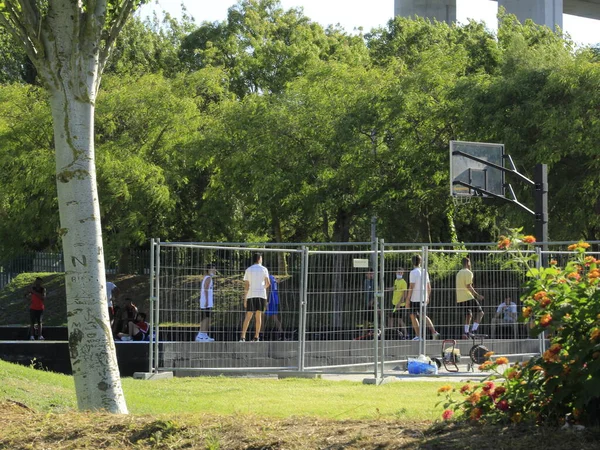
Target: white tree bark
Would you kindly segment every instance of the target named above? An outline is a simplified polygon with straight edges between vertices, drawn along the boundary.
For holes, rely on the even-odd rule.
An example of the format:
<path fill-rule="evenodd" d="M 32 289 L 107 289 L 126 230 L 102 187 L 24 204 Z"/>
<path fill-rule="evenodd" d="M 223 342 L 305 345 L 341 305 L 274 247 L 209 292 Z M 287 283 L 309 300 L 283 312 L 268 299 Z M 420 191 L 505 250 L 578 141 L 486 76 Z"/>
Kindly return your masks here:
<path fill-rule="evenodd" d="M 128 413 L 121 385 L 115 348 L 109 321 L 99 202 L 97 190 L 94 145 L 94 109 L 99 80 L 99 48 L 97 28 L 103 23 L 103 17 L 88 16 L 85 23 L 83 14 L 77 18 L 78 9 L 74 9 L 72 0 L 53 0 L 48 11 L 46 32 L 43 36 L 48 70 L 41 71 L 49 90 L 54 129 L 57 188 L 65 269 L 70 354 L 79 408 L 83 410 L 103 409 L 115 413 Z"/>
<path fill-rule="evenodd" d="M 114 343 L 109 323 L 99 202 L 97 193 L 94 145 L 94 109 L 102 68 L 110 52 L 111 45 L 133 8 L 134 0 L 116 0 L 111 2 L 115 8 L 111 19 L 107 21 L 107 0 L 58 0 L 40 1 L 4 0 L 0 5 L 0 24 L 20 40 L 49 91 L 53 120 L 56 157 L 57 188 L 65 267 L 70 356 L 79 408 L 83 410 L 106 410 L 113 413 L 128 413 L 121 385 Z"/>

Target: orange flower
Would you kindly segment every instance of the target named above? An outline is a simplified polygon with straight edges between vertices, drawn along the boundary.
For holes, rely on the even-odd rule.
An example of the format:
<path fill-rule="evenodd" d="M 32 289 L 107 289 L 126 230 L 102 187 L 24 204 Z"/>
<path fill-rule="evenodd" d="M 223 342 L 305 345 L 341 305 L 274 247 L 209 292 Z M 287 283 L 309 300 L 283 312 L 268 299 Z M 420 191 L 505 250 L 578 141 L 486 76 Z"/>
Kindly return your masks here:
<path fill-rule="evenodd" d="M 485 371 L 490 370 L 493 364 L 491 361 L 486 361 L 481 365 L 477 368 L 481 371 Z"/>
<path fill-rule="evenodd" d="M 462 394 L 464 394 L 472 388 L 471 385 L 467 384 L 466 384 L 461 387 L 460 392 Z"/>
<path fill-rule="evenodd" d="M 514 371 L 509 372 L 507 376 L 508 379 L 511 380 L 515 379 L 519 379 L 521 375 L 521 372 L 517 370 L 512 370 Z"/>
<path fill-rule="evenodd" d="M 561 344 L 556 343 L 552 345 L 549 350 L 550 352 L 555 354 L 559 353 L 562 348 Z"/>
<path fill-rule="evenodd" d="M 509 363 L 509 360 L 505 357 L 498 357 L 495 362 L 499 365 L 504 365 Z"/>
<path fill-rule="evenodd" d="M 494 353 L 493 351 L 489 351 L 484 354 L 484 358 L 488 359 L 495 354 Z"/>
<path fill-rule="evenodd" d="M 530 307 L 524 307 L 526 308 L 522 308 L 522 313 L 523 317 L 528 318 L 529 318 L 532 312 L 532 308 Z"/>
<path fill-rule="evenodd" d="M 535 293 L 533 297 L 535 299 L 533 300 L 539 301 L 542 299 L 547 297 L 547 292 L 543 291 L 538 291 L 540 292 Z"/>
<path fill-rule="evenodd" d="M 549 362 L 558 362 L 560 359 L 559 355 L 557 353 L 553 353 L 550 349 L 548 350 L 547 350 L 543 353 L 543 357 L 544 361 Z"/>
<path fill-rule="evenodd" d="M 504 394 L 506 392 L 506 388 L 503 386 L 499 386 L 495 388 L 495 394 L 496 396 L 500 396 Z"/>
<path fill-rule="evenodd" d="M 568 246 L 568 250 L 571 251 L 579 249 L 586 249 L 590 247 L 590 244 L 585 242 L 579 242 L 579 243 Z"/>
<path fill-rule="evenodd" d="M 584 261 L 587 266 L 588 265 L 593 264 L 597 262 L 598 262 L 593 256 L 589 255 L 584 258 Z"/>
<path fill-rule="evenodd" d="M 527 244 L 531 244 L 536 242 L 536 240 L 534 236 L 529 235 L 524 237 L 523 236 L 522 242 Z"/>
<path fill-rule="evenodd" d="M 476 421 L 480 419 L 483 412 L 480 408 L 475 408 L 471 411 L 470 415 L 470 419 Z"/>
<path fill-rule="evenodd" d="M 552 303 L 552 300 L 550 298 L 547 297 L 543 298 L 539 305 L 543 308 L 547 307 L 548 306 Z"/>
<path fill-rule="evenodd" d="M 567 278 L 572 279 L 576 281 L 579 281 L 581 277 L 580 274 L 576 272 L 572 272 L 567 275 Z"/>
<path fill-rule="evenodd" d="M 531 369 L 531 371 L 535 372 L 536 371 L 543 371 L 543 368 L 542 367 L 538 365 L 534 365 Z"/>
<path fill-rule="evenodd" d="M 558 264 L 557 260 L 553 259 L 551 260 L 550 260 L 549 264 L 553 266 L 557 265 Z"/>
<path fill-rule="evenodd" d="M 503 238 L 498 244 L 498 249 L 508 249 L 511 243 L 510 239 L 507 238 Z"/>
<path fill-rule="evenodd" d="M 467 397 L 466 401 L 471 403 L 473 405 L 477 404 L 480 401 L 481 395 L 479 392 L 474 392 L 468 397 Z"/>
<path fill-rule="evenodd" d="M 600 329 L 598 328 L 594 328 L 591 330 L 590 337 L 590 341 L 593 342 L 597 341 L 600 337 Z"/>
<path fill-rule="evenodd" d="M 438 393 L 448 392 L 448 391 L 452 390 L 452 387 L 449 385 L 444 385 L 438 389 Z"/>
<path fill-rule="evenodd" d="M 590 272 L 588 275 L 589 278 L 593 280 L 593 279 L 600 278 L 600 271 L 599 269 L 595 269 L 591 271 Z"/>
<path fill-rule="evenodd" d="M 540 324 L 542 327 L 546 327 L 549 326 L 553 319 L 551 315 L 550 314 L 546 314 L 540 318 Z"/>

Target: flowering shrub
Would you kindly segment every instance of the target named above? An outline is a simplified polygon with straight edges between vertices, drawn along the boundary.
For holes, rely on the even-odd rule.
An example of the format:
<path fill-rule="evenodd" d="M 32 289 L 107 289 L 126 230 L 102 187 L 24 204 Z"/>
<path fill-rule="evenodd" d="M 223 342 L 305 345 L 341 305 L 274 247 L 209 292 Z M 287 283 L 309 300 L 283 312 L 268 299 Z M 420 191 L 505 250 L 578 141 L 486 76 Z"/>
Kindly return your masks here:
<path fill-rule="evenodd" d="M 518 230 L 513 230 L 512 235 L 501 238 L 498 248 L 516 251 L 511 263 L 526 270 L 528 279 L 525 285 L 521 321 L 530 321 L 532 335 L 546 332 L 551 345 L 542 355 L 521 364 L 517 363 L 506 369 L 506 357 L 488 361 L 479 368 L 491 372 L 486 382 L 476 385 L 465 385 L 458 391 L 459 397 L 455 399 L 456 390 L 439 391 L 438 395 L 445 395 L 443 420 L 454 419 L 490 423 L 516 423 L 524 421 L 553 424 L 559 424 L 569 412 L 580 423 L 598 423 L 600 416 L 600 261 L 585 253 L 590 244 L 582 242 L 569 246 L 569 250 L 574 253 L 564 267 L 560 268 L 554 259 L 549 262 L 548 267 L 535 268 L 536 255 L 529 255 L 520 251 L 525 246 L 530 246 L 536 241 L 530 236 L 521 236 Z M 445 411 L 454 411 L 454 415 Z"/>

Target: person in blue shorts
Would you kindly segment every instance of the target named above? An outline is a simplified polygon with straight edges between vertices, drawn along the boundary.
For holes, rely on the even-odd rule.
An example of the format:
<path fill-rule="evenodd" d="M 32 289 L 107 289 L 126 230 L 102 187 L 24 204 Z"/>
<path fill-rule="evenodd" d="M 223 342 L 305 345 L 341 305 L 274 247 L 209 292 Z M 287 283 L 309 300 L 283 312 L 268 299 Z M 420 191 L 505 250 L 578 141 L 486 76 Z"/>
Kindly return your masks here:
<path fill-rule="evenodd" d="M 279 317 L 279 303 L 278 282 L 273 275 L 270 274 L 269 277 L 270 284 L 269 291 L 269 295 L 267 308 L 265 312 L 266 319 L 272 319 L 276 327 L 279 334 L 279 338 L 281 339 L 283 335 L 283 329 L 281 321 Z"/>

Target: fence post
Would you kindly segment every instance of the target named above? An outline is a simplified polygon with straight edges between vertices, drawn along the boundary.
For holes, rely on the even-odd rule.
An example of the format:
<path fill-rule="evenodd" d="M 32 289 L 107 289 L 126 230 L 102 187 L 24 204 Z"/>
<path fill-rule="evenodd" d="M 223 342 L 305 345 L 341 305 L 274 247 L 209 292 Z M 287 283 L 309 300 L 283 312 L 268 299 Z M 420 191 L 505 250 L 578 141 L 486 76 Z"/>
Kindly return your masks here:
<path fill-rule="evenodd" d="M 160 341 L 159 325 L 160 311 L 160 239 L 156 239 L 154 247 L 156 254 L 154 257 L 156 263 L 155 278 L 155 282 L 154 301 L 151 303 L 154 303 L 154 333 L 156 336 L 154 343 L 154 359 L 155 371 L 158 372 L 158 366 L 160 365 L 160 361 L 158 357 L 158 348 Z"/>
<path fill-rule="evenodd" d="M 372 266 L 372 270 L 374 271 L 373 282 L 374 286 L 373 305 L 374 318 L 373 319 L 373 333 L 372 331 L 374 346 L 373 350 L 374 352 L 374 377 L 376 381 L 380 379 L 379 372 L 379 339 L 378 335 L 379 331 L 379 310 L 378 303 L 380 292 L 379 274 L 378 259 L 378 241 L 374 240 L 372 248 L 373 252 L 371 256 Z"/>
<path fill-rule="evenodd" d="M 426 353 L 427 323 L 426 319 L 427 315 L 427 287 L 428 265 L 428 246 L 423 246 L 421 250 L 422 252 L 421 275 L 420 279 L 421 295 L 419 325 L 419 355 Z"/>
<path fill-rule="evenodd" d="M 149 309 L 150 328 L 149 357 L 149 365 L 148 372 L 151 373 L 154 371 L 154 363 L 153 352 L 155 341 L 154 334 L 154 308 L 155 294 L 154 285 L 155 275 L 154 256 L 155 240 L 153 237 L 150 242 L 150 294 L 149 298 L 150 302 Z"/>
<path fill-rule="evenodd" d="M 542 258 L 543 254 L 547 259 L 547 254 L 546 256 L 544 251 L 543 253 L 541 247 L 535 247 L 536 255 L 537 253 L 536 267 L 539 271 L 542 267 L 543 262 Z M 543 354 L 546 349 L 546 334 L 544 330 L 539 336 L 539 348 L 540 354 Z"/>
<path fill-rule="evenodd" d="M 302 373 L 305 369 L 305 355 L 306 325 L 307 303 L 308 276 L 309 260 L 309 253 L 306 246 L 302 246 L 301 271 L 300 298 L 299 297 L 300 302 L 298 333 L 298 368 Z"/>
<path fill-rule="evenodd" d="M 380 239 L 379 258 L 379 275 L 380 273 L 379 282 L 380 289 L 379 293 L 380 297 L 381 325 L 381 358 L 380 356 L 381 364 L 381 377 L 383 377 L 385 372 L 385 346 L 386 342 L 385 338 L 386 332 L 385 325 L 386 321 L 385 308 L 385 250 L 384 239 Z"/>

